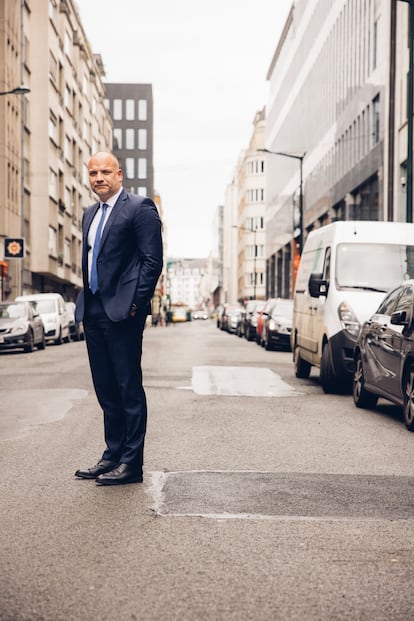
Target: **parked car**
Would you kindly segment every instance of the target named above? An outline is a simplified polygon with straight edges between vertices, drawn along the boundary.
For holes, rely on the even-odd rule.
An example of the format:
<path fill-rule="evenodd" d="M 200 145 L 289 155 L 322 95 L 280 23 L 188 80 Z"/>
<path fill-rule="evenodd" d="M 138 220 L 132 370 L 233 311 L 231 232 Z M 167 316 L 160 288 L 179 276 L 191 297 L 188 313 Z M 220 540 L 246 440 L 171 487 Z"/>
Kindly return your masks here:
<path fill-rule="evenodd" d="M 265 303 L 262 310 L 258 314 L 255 340 L 258 345 L 263 345 L 262 338 L 262 333 L 264 321 L 265 319 L 270 313 L 277 301 L 277 298 L 269 298 Z"/>
<path fill-rule="evenodd" d="M 193 319 L 196 320 L 207 320 L 209 316 L 208 317 L 208 312 L 205 310 L 195 310 L 193 314 Z"/>
<path fill-rule="evenodd" d="M 380 396 L 400 406 L 403 410 L 405 424 L 410 431 L 414 431 L 414 279 L 410 279 L 389 292 L 374 314 L 362 326 L 355 350 L 354 358 L 353 399 L 356 406 L 360 408 L 374 408 Z"/>
<path fill-rule="evenodd" d="M 247 301 L 244 307 L 242 308 L 240 325 L 235 333 L 240 337 L 246 336 L 246 332 L 248 324 L 255 309 L 259 301 L 255 299 Z"/>
<path fill-rule="evenodd" d="M 256 301 L 254 308 L 248 316 L 246 315 L 244 323 L 244 335 L 247 340 L 251 340 L 255 339 L 259 315 L 262 311 L 265 305 L 265 301 Z"/>
<path fill-rule="evenodd" d="M 290 338 L 292 329 L 293 311 L 293 299 L 277 299 L 271 309 L 270 313 L 263 314 L 264 316 L 262 331 L 262 343 L 266 350 L 271 350 L 280 347 L 290 351 L 291 349 Z"/>
<path fill-rule="evenodd" d="M 347 385 L 351 390 L 354 366 L 354 352 L 361 325 L 373 314 L 388 292 L 406 278 L 414 278 L 414 264 L 412 260 L 414 249 L 414 223 L 376 221 L 337 221 L 310 231 L 305 242 L 295 282 L 293 324 L 291 339 L 296 378 L 308 378 L 312 366 L 319 368 L 320 382 L 325 393 L 342 392 Z"/>
<path fill-rule="evenodd" d="M 222 330 L 235 332 L 236 328 L 236 325 L 234 325 L 234 330 L 231 324 L 231 318 L 236 316 L 240 317 L 240 315 L 242 308 L 240 305 L 225 304 L 223 307 L 223 311 L 220 316 L 219 321 L 219 328 Z"/>
<path fill-rule="evenodd" d="M 242 306 L 238 306 L 233 308 L 232 308 L 228 315 L 227 326 L 227 330 L 229 333 L 236 334 L 237 328 L 239 326 L 241 319 Z"/>
<path fill-rule="evenodd" d="M 20 302 L 4 302 L 0 303 L 0 349 L 12 349 L 21 348 L 26 352 L 33 352 L 35 347 L 41 350 L 45 349 L 45 333 L 43 323 L 39 315 L 30 303 L 22 301 Z"/>
<path fill-rule="evenodd" d="M 75 341 L 84 340 L 84 333 L 83 322 L 77 322 L 75 319 L 75 302 L 65 302 L 65 307 L 68 315 L 69 325 L 69 330 L 70 338 Z"/>
<path fill-rule="evenodd" d="M 63 297 L 57 293 L 39 293 L 37 294 L 30 294 L 17 297 L 15 301 L 27 301 L 32 303 L 35 309 L 39 314 L 43 322 L 45 332 L 46 342 L 53 342 L 59 346 L 63 342 L 69 342 L 70 337 L 69 332 L 69 320 Z"/>

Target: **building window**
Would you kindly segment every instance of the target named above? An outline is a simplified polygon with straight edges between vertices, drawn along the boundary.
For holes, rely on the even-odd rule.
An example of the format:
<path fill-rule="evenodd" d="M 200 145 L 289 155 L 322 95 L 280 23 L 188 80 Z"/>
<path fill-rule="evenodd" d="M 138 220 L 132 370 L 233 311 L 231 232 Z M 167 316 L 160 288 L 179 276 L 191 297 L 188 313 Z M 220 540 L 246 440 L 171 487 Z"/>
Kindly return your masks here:
<path fill-rule="evenodd" d="M 65 238 L 64 243 L 64 260 L 65 264 L 70 265 L 71 263 L 71 244 L 69 239 Z"/>
<path fill-rule="evenodd" d="M 50 168 L 49 175 L 49 194 L 52 198 L 57 199 L 57 184 L 58 186 L 57 179 L 57 174 L 51 169 Z"/>
<path fill-rule="evenodd" d="M 70 57 L 71 56 L 72 48 L 72 42 L 71 37 L 68 31 L 66 30 L 65 29 L 64 38 L 64 51 L 66 55 Z"/>
<path fill-rule="evenodd" d="M 56 87 L 57 87 L 58 83 L 58 64 L 56 59 L 52 53 L 50 51 L 49 58 L 49 78 Z"/>
<path fill-rule="evenodd" d="M 144 186 L 138 186 L 137 191 L 138 195 L 143 196 L 147 196 L 147 188 Z"/>
<path fill-rule="evenodd" d="M 147 177 L 147 159 L 145 158 L 138 158 L 138 178 L 141 179 L 146 179 Z"/>
<path fill-rule="evenodd" d="M 372 111 L 373 115 L 373 143 L 376 144 L 379 142 L 380 138 L 380 97 L 378 94 L 373 101 Z"/>
<path fill-rule="evenodd" d="M 114 150 L 118 150 L 122 149 L 122 129 L 118 128 L 113 129 L 113 136 Z"/>
<path fill-rule="evenodd" d="M 125 162 L 126 168 L 126 177 L 129 179 L 134 179 L 134 158 L 129 157 L 131 158 L 126 158 Z"/>
<path fill-rule="evenodd" d="M 48 247 L 49 255 L 53 256 L 55 257 L 57 253 L 57 238 L 56 231 L 53 227 L 49 226 L 49 236 Z"/>
<path fill-rule="evenodd" d="M 146 121 L 147 119 L 147 101 L 145 100 L 140 99 L 138 102 L 138 120 L 142 121 Z"/>
<path fill-rule="evenodd" d="M 122 100 L 120 99 L 114 99 L 113 102 L 113 119 L 116 120 L 122 120 Z"/>
<path fill-rule="evenodd" d="M 53 140 L 56 145 L 57 143 L 57 120 L 55 115 L 50 111 L 49 120 L 49 137 Z"/>
<path fill-rule="evenodd" d="M 135 135 L 135 130 L 133 129 L 126 129 L 125 142 L 125 148 L 128 149 L 134 149 L 135 147 L 134 139 Z"/>
<path fill-rule="evenodd" d="M 126 120 L 135 120 L 135 100 L 133 99 L 127 99 L 126 102 Z"/>
<path fill-rule="evenodd" d="M 138 129 L 138 148 L 141 150 L 146 150 L 147 148 L 147 130 L 145 129 Z"/>

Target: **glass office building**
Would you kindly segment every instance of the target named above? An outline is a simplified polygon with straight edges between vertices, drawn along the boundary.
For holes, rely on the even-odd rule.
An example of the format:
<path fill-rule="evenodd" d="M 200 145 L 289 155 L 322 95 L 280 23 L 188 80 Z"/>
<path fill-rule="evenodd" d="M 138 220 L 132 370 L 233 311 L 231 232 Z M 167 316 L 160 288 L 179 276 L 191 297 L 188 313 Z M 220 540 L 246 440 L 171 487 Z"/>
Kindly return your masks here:
<path fill-rule="evenodd" d="M 384 135 L 389 69 L 389 3 L 384 0 L 295 0 L 268 70 L 269 96 L 267 105 L 266 148 L 273 153 L 264 154 L 267 184 L 266 235 L 267 295 L 288 297 L 291 292 L 294 275 L 295 256 L 299 257 L 301 233 L 304 241 L 309 230 L 335 220 L 387 220 L 384 196 Z"/>

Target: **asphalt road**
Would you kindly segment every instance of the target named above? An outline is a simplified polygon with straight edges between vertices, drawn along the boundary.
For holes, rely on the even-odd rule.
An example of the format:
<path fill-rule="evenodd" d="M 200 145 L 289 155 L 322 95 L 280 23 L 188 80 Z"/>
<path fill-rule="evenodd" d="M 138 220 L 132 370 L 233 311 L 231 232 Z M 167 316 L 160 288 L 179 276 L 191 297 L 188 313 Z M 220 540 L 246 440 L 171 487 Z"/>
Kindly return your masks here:
<path fill-rule="evenodd" d="M 289 352 L 266 352 L 256 344 L 219 331 L 212 320 L 165 327 L 147 328 L 144 338 L 144 378 L 149 406 L 144 484 L 106 488 L 73 477 L 75 469 L 94 464 L 102 452 L 102 416 L 92 390 L 84 342 L 66 344 L 30 354 L 0 353 L 0 621 L 219 621 L 414 620 L 414 474 L 413 435 L 406 430 L 398 409 L 381 400 L 376 411 L 357 410 L 349 396 L 324 395 L 314 373 L 309 380 L 296 380 Z"/>

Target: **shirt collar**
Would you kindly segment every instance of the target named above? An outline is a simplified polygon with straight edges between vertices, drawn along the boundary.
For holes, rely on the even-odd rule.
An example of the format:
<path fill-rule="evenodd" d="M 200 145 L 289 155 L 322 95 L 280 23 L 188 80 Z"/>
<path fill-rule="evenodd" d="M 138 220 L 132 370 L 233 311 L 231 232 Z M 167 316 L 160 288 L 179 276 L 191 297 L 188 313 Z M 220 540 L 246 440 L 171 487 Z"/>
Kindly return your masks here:
<path fill-rule="evenodd" d="M 122 186 L 117 193 L 111 197 L 106 201 L 105 202 L 109 207 L 113 207 L 118 199 L 123 189 Z M 100 207 L 104 204 L 101 200 L 100 202 Z"/>

